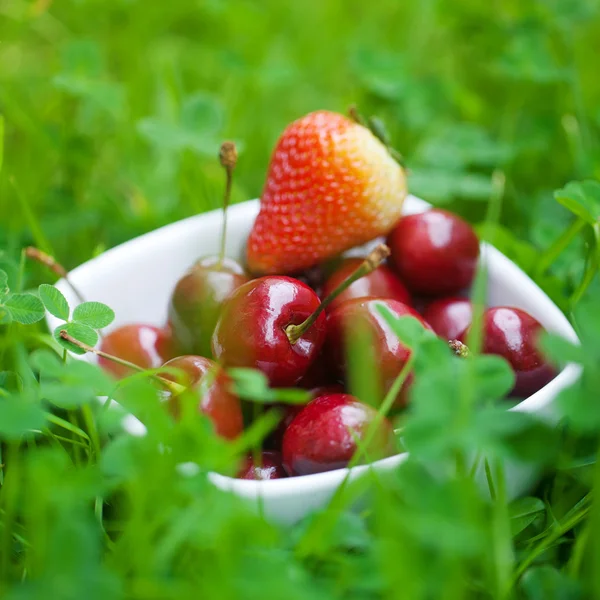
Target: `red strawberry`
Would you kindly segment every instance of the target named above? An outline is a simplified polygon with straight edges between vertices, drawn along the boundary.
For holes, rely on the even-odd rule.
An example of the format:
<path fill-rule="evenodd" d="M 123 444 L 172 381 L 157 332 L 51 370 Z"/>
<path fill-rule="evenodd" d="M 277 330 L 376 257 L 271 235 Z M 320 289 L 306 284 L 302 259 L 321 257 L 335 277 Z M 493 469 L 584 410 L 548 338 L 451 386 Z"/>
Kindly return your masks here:
<path fill-rule="evenodd" d="M 247 260 L 250 270 L 258 274 L 295 273 L 388 232 L 399 218 L 406 193 L 405 171 L 390 155 L 385 146 L 365 127 L 335 112 L 319 111 L 311 113 L 289 125 L 280 138 L 273 154 L 261 200 L 261 208 L 248 241 Z"/>

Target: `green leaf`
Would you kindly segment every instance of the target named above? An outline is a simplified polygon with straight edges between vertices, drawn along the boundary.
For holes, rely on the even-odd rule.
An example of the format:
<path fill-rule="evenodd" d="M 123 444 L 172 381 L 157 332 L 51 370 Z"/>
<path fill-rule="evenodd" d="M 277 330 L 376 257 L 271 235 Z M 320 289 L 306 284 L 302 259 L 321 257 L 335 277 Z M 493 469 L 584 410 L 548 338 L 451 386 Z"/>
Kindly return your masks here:
<path fill-rule="evenodd" d="M 2 171 L 3 162 L 4 148 L 4 119 L 2 115 L 0 115 L 0 174 Z"/>
<path fill-rule="evenodd" d="M 32 367 L 37 371 L 42 374 L 54 377 L 60 377 L 64 371 L 64 365 L 56 353 L 47 349 L 36 349 L 30 356 L 29 361 Z"/>
<path fill-rule="evenodd" d="M 6 325 L 11 323 L 12 322 L 12 318 L 11 314 L 7 308 L 0 304 L 0 325 Z"/>
<path fill-rule="evenodd" d="M 521 580 L 520 586 L 524 594 L 525 600 L 578 600 L 584 598 L 580 585 L 577 581 L 570 579 L 567 575 L 550 565 L 545 565 L 541 566 L 535 566 L 526 571 Z"/>
<path fill-rule="evenodd" d="M 37 322 L 44 318 L 45 312 L 43 304 L 39 298 L 28 293 L 22 294 L 13 294 L 5 301 L 4 306 L 10 313 L 13 320 L 19 323 L 27 325 Z"/>
<path fill-rule="evenodd" d="M 73 314 L 73 321 L 97 329 L 101 329 L 109 325 L 115 319 L 115 313 L 111 308 L 100 302 L 85 302 L 75 307 Z"/>
<path fill-rule="evenodd" d="M 184 130 L 199 135 L 215 135 L 221 130 L 223 119 L 223 112 L 221 104 L 217 98 L 202 92 L 197 92 L 187 97 L 184 102 L 181 111 L 181 122 Z"/>
<path fill-rule="evenodd" d="M 55 286 L 47 284 L 43 284 L 39 286 L 38 290 L 40 298 L 48 312 L 54 316 L 65 321 L 69 320 L 69 306 L 65 297 Z"/>
<path fill-rule="evenodd" d="M 9 293 L 8 280 L 8 274 L 4 270 L 0 270 L 0 303 L 4 300 Z"/>
<path fill-rule="evenodd" d="M 0 371 L 0 388 L 1 388 L 10 392 L 20 392 L 23 387 L 23 380 L 20 374 L 16 372 L 10 371 Z"/>
<path fill-rule="evenodd" d="M 273 401 L 285 404 L 302 405 L 307 403 L 312 399 L 312 395 L 308 390 L 291 388 L 276 388 L 271 390 L 270 390 L 272 399 Z"/>
<path fill-rule="evenodd" d="M 271 395 L 268 379 L 265 374 L 258 370 L 247 368 L 232 368 L 227 371 L 234 382 L 235 393 L 242 398 L 263 402 L 270 401 Z"/>
<path fill-rule="evenodd" d="M 505 359 L 499 356 L 491 355 L 481 355 L 473 358 L 469 366 L 481 398 L 499 398 L 509 393 L 513 387 L 515 382 L 515 375 L 513 370 Z"/>
<path fill-rule="evenodd" d="M 516 500 L 509 505 L 509 514 L 511 521 L 511 525 L 512 535 L 515 536 L 527 527 L 539 516 L 546 511 L 544 503 L 541 499 L 534 497 L 524 497 Z"/>
<path fill-rule="evenodd" d="M 600 182 L 592 180 L 588 180 L 580 182 L 570 182 L 563 188 L 556 191 L 554 195 L 556 200 L 577 216 L 583 219 L 592 226 L 600 221 Z"/>
<path fill-rule="evenodd" d="M 79 323 L 65 323 L 67 324 L 60 325 L 55 329 L 53 334 L 58 343 L 64 348 L 76 354 L 83 355 L 85 351 L 65 340 L 60 336 L 60 332 L 64 330 L 72 337 L 81 342 L 90 346 L 94 346 L 98 341 L 99 337 L 96 331 L 89 326 Z"/>
<path fill-rule="evenodd" d="M 23 435 L 32 430 L 40 429 L 44 426 L 46 421 L 44 412 L 40 406 L 22 396 L 10 396 L 6 398 L 0 398 L 0 438 L 7 440 L 19 440 Z"/>
<path fill-rule="evenodd" d="M 82 406 L 91 402 L 96 396 L 94 389 L 87 385 L 66 385 L 61 382 L 51 382 L 49 383 L 42 383 L 40 387 L 40 393 L 43 398 L 49 401 L 56 406 L 68 410 Z"/>

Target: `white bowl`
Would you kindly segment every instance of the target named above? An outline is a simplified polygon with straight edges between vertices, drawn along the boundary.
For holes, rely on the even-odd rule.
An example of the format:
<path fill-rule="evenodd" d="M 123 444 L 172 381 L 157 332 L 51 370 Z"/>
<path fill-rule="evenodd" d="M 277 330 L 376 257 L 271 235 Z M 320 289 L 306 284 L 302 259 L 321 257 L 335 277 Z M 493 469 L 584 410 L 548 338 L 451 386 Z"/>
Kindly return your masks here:
<path fill-rule="evenodd" d="M 87 299 L 106 303 L 115 310 L 116 318 L 109 330 L 131 322 L 142 322 L 162 326 L 166 321 L 168 301 L 175 283 L 198 257 L 219 252 L 222 212 L 217 210 L 189 218 L 166 226 L 120 245 L 85 263 L 71 272 L 70 278 Z M 260 499 L 265 516 L 274 522 L 289 523 L 296 521 L 311 511 L 323 507 L 348 474 L 348 468 L 334 471 L 295 478 L 260 482 L 235 479 L 211 473 L 214 484 L 249 499 Z M 578 343 L 575 332 L 561 311 L 531 279 L 495 248 L 482 244 L 482 257 L 488 265 L 488 305 L 508 305 L 522 308 L 537 318 L 548 331 L 556 333 L 573 342 Z M 577 365 L 569 364 L 545 387 L 516 406 L 514 410 L 535 413 L 553 421 L 559 418 L 551 403 L 560 390 L 574 382 L 581 371 Z M 255 200 L 232 206 L 229 211 L 227 253 L 230 257 L 243 257 L 246 240 L 259 209 L 259 202 Z M 536 470 L 527 465 L 512 464 L 507 466 L 508 493 L 511 498 L 519 495 L 535 483 Z M 356 466 L 349 475 L 352 480 L 370 467 L 380 470 L 393 469 L 408 457 L 405 453 L 376 462 L 371 466 Z M 404 214 L 421 212 L 431 207 L 428 203 L 409 195 L 405 203 Z M 145 428 L 135 417 L 128 415 L 123 422 L 124 429 L 135 435 L 143 435 Z M 57 284 L 73 308 L 78 300 L 63 280 Z M 51 331 L 61 323 L 50 315 L 46 321 Z M 185 464 L 182 471 L 193 470 L 194 465 Z M 84 360 L 95 360 L 87 354 Z"/>

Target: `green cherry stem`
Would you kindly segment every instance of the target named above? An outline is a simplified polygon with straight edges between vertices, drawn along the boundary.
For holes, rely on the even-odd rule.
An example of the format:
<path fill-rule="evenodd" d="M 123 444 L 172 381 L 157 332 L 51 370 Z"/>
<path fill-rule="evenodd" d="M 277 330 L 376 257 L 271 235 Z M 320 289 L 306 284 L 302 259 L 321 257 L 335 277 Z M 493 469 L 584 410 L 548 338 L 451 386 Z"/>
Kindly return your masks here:
<path fill-rule="evenodd" d="M 284 330 L 291 344 L 295 344 L 300 338 L 315 322 L 321 313 L 343 292 L 355 281 L 377 269 L 380 265 L 390 253 L 390 249 L 384 244 L 380 244 L 364 260 L 339 286 L 324 299 L 316 310 L 304 321 L 298 325 L 290 324 Z"/>
<path fill-rule="evenodd" d="M 227 226 L 227 213 L 230 200 L 234 170 L 236 165 L 238 156 L 235 144 L 231 141 L 225 141 L 221 146 L 219 154 L 219 160 L 226 173 L 226 184 L 223 203 L 223 219 L 221 237 L 221 241 L 218 266 L 222 266 L 225 257 Z"/>
<path fill-rule="evenodd" d="M 88 345 L 71 336 L 66 330 L 60 330 L 60 337 L 64 340 L 84 351 L 91 353 L 131 369 L 138 372 L 145 372 L 145 369 L 129 361 L 120 358 Z M 175 382 L 173 382 L 155 374 L 149 374 L 150 377 L 165 387 L 174 394 L 181 394 L 185 389 L 185 387 Z"/>

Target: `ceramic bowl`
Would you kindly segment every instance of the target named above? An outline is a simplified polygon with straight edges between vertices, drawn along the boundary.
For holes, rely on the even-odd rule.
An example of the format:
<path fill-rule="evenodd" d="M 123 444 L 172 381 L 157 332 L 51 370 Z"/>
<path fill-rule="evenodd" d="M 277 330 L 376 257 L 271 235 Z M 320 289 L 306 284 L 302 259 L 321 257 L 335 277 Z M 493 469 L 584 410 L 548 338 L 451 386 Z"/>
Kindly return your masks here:
<path fill-rule="evenodd" d="M 106 303 L 115 310 L 116 318 L 109 330 L 131 322 L 142 322 L 161 326 L 165 323 L 169 297 L 177 281 L 199 256 L 218 253 L 220 238 L 222 211 L 216 210 L 176 222 L 122 244 L 83 264 L 71 272 L 70 278 L 87 299 Z M 265 516 L 274 522 L 292 523 L 313 510 L 324 506 L 347 475 L 352 480 L 369 468 L 385 471 L 393 469 L 407 458 L 407 454 L 400 454 L 374 463 L 370 466 L 355 467 L 349 474 L 347 469 L 300 477 L 269 481 L 238 480 L 212 473 L 211 478 L 215 485 L 251 500 L 260 499 Z M 490 306 L 508 305 L 522 308 L 539 320 L 546 329 L 576 343 L 576 334 L 562 312 L 529 277 L 495 248 L 482 243 L 482 260 L 486 262 L 489 272 L 487 301 Z M 553 400 L 561 389 L 571 384 L 579 374 L 579 367 L 570 363 L 545 387 L 516 406 L 513 410 L 535 413 L 547 419 L 557 420 L 559 416 L 553 406 Z M 227 256 L 243 258 L 246 240 L 259 209 L 259 202 L 254 200 L 232 206 L 229 210 Z M 536 473 L 529 465 L 509 464 L 507 468 L 507 490 L 510 498 L 521 494 L 535 483 Z M 404 214 L 423 212 L 431 207 L 423 201 L 410 195 L 405 202 Z M 145 428 L 134 416 L 126 415 L 123 420 L 124 429 L 134 435 L 144 435 Z M 56 284 L 74 307 L 78 300 L 63 280 Z M 49 315 L 48 326 L 52 331 L 60 322 Z M 194 465 L 181 465 L 184 472 L 193 470 Z M 95 360 L 88 354 L 83 360 Z"/>

